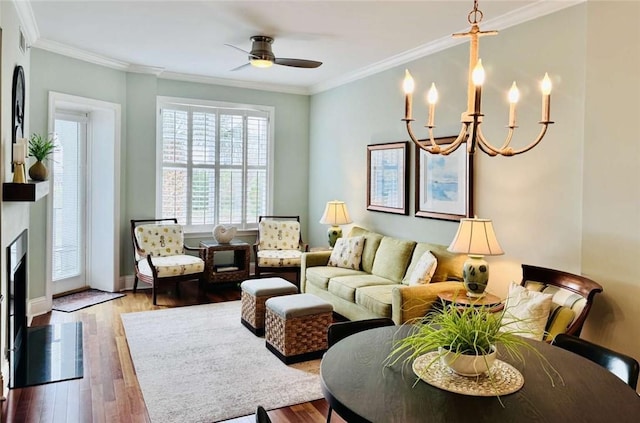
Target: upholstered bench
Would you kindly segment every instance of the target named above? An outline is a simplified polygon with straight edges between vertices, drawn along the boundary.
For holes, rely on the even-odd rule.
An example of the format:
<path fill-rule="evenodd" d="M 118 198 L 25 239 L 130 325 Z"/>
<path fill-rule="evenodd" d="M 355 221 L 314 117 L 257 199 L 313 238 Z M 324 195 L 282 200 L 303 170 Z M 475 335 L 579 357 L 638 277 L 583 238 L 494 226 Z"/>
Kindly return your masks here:
<path fill-rule="evenodd" d="M 241 323 L 259 337 L 264 334 L 265 312 L 265 301 L 272 297 L 284 295 L 297 294 L 298 290 L 295 285 L 279 277 L 274 277 L 270 278 L 254 279 L 247 280 L 241 283 Z"/>
<path fill-rule="evenodd" d="M 265 337 L 266 347 L 285 363 L 289 364 L 321 357 L 327 348 L 327 330 L 332 321 L 333 305 L 311 294 L 297 294 L 270 298 L 266 301 L 265 330 Z"/>

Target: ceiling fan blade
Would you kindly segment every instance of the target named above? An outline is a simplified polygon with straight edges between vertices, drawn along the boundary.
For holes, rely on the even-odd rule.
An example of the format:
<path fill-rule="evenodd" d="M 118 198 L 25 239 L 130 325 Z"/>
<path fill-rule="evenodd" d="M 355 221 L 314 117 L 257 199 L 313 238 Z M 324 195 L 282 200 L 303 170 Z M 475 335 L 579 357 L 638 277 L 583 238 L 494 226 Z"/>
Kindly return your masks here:
<path fill-rule="evenodd" d="M 246 63 L 244 64 L 239 66 L 235 68 L 231 69 L 231 71 L 237 71 L 242 69 L 246 67 L 251 65 L 250 63 Z"/>
<path fill-rule="evenodd" d="M 250 52 L 235 46 L 228 44 L 223 44 L 229 47 L 233 48 L 246 54 L 250 56 L 251 57 L 257 57 Z"/>
<path fill-rule="evenodd" d="M 323 64 L 317 61 L 301 59 L 283 58 L 275 58 L 274 63 L 279 65 L 295 67 L 304 68 L 316 68 Z"/>

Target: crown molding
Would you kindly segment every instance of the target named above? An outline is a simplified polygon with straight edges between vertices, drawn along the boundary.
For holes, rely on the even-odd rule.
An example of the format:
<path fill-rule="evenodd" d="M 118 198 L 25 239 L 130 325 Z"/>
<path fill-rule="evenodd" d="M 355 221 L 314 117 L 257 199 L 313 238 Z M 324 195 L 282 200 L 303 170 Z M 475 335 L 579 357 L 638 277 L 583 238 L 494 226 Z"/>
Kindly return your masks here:
<path fill-rule="evenodd" d="M 28 0 L 12 0 L 16 10 L 24 36 L 28 46 L 31 46 L 39 39 L 40 35 L 36 20 L 30 3 Z"/>
<path fill-rule="evenodd" d="M 159 78 L 164 79 L 176 80 L 199 83 L 219 85 L 233 87 L 259 90 L 302 95 L 309 95 L 310 93 L 306 87 L 275 84 L 270 84 L 259 82 L 243 81 L 197 75 L 169 72 L 164 72 L 158 76 Z"/>
<path fill-rule="evenodd" d="M 121 61 L 73 47 L 54 41 L 41 38 L 34 43 L 32 47 L 38 48 L 44 50 L 62 55 L 80 60 L 91 63 L 96 64 L 118 70 L 127 71 L 131 65 L 127 62 Z"/>
<path fill-rule="evenodd" d="M 316 94 L 381 72 L 410 62 L 466 42 L 466 39 L 455 38 L 448 36 L 433 41 L 358 70 L 324 82 L 309 87 L 309 94 Z M 574 6 L 588 0 L 563 0 L 557 1 L 541 0 L 535 3 L 528 5 L 493 19 L 484 22 L 482 27 L 501 30 Z M 455 33 L 468 31 L 468 27 L 453 32 Z"/>

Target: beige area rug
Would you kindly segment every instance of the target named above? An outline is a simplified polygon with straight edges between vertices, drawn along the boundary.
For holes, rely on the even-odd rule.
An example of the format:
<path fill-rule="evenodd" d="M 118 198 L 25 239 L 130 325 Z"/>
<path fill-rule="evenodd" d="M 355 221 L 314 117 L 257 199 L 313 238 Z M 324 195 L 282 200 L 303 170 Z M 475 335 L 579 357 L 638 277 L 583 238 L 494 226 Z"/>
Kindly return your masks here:
<path fill-rule="evenodd" d="M 264 338 L 256 337 L 240 323 L 240 301 L 229 302 L 123 314 L 121 316 L 135 369 L 151 421 L 155 423 L 166 423 L 213 422 L 251 414 L 255 412 L 257 405 L 272 409 L 310 401 L 322 398 L 319 371 L 320 359 L 287 366 L 266 349 Z"/>

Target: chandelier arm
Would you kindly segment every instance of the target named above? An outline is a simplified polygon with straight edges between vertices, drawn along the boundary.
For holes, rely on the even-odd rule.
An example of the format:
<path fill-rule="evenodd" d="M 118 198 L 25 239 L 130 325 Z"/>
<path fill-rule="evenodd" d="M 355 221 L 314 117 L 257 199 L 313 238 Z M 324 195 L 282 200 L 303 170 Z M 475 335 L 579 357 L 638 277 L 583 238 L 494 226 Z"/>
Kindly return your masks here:
<path fill-rule="evenodd" d="M 411 123 L 414 119 L 403 119 L 406 123 L 407 131 L 409 135 L 411 140 L 415 145 L 421 149 L 426 151 L 432 154 L 436 154 L 440 153 L 440 148 L 433 139 L 431 130 L 431 141 L 430 139 L 432 145 L 428 146 L 420 142 L 415 136 L 411 127 Z"/>
<path fill-rule="evenodd" d="M 448 155 L 458 149 L 464 140 L 467 133 L 468 128 L 469 124 L 463 121 L 460 132 L 456 139 L 446 148 L 441 150 L 440 154 L 444 155 Z"/>
<path fill-rule="evenodd" d="M 513 128 L 509 128 L 509 132 L 506 140 L 500 149 L 496 148 L 489 143 L 482 132 L 482 127 L 478 125 L 478 145 L 480 149 L 489 155 L 494 156 L 499 154 L 505 156 L 509 156 L 512 154 L 504 153 L 509 151 L 508 147 L 512 137 L 513 137 Z"/>
<path fill-rule="evenodd" d="M 549 124 L 554 123 L 552 122 L 540 122 L 543 126 L 537 138 L 530 144 L 522 149 L 513 151 L 512 149 L 508 149 L 510 150 L 510 154 L 507 155 L 516 155 L 527 152 L 528 151 L 535 147 L 542 140 L 546 133 Z M 506 155 L 508 154 L 503 154 Z"/>

